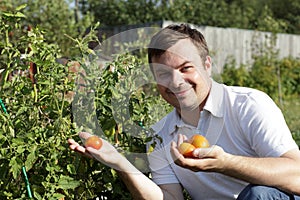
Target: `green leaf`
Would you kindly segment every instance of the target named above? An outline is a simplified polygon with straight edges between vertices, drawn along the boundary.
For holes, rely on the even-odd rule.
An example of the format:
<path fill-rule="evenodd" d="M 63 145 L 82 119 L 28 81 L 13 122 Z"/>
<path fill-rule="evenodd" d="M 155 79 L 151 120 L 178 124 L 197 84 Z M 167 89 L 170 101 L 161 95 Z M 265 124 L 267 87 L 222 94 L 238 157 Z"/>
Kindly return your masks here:
<path fill-rule="evenodd" d="M 24 18 L 26 18 L 26 15 L 22 14 L 24 13 L 18 12 L 14 15 L 17 17 Z"/>
<path fill-rule="evenodd" d="M 42 200 L 43 199 L 41 195 L 36 191 L 35 190 L 33 191 L 35 199 L 40 200 Z"/>
<path fill-rule="evenodd" d="M 27 7 L 27 4 L 23 4 L 19 6 L 14 10 L 19 11 Z"/>
<path fill-rule="evenodd" d="M 24 145 L 24 140 L 21 138 L 13 138 L 12 141 L 13 144 L 11 145 L 15 146 Z"/>
<path fill-rule="evenodd" d="M 27 158 L 25 162 L 25 166 L 27 170 L 30 170 L 31 169 L 34 162 L 36 161 L 37 157 L 35 151 L 36 148 L 33 148 L 35 149 L 31 151 Z"/>
<path fill-rule="evenodd" d="M 80 182 L 75 180 L 72 178 L 67 176 L 61 175 L 59 180 L 58 183 L 58 187 L 65 190 L 66 189 L 73 189 L 79 186 L 80 184 Z"/>
<path fill-rule="evenodd" d="M 58 193 L 54 193 L 52 197 L 49 199 L 53 200 L 52 199 L 54 200 L 61 199 L 65 197 L 65 195 Z"/>
<path fill-rule="evenodd" d="M 9 130 L 10 136 L 15 137 L 15 133 L 14 129 L 10 126 L 9 125 Z"/>
<path fill-rule="evenodd" d="M 24 147 L 20 146 L 18 146 L 17 149 L 17 153 L 20 154 L 24 152 L 25 151 Z"/>
<path fill-rule="evenodd" d="M 12 197 L 14 195 L 12 193 L 4 191 L 5 192 L 3 192 L 6 197 Z"/>
<path fill-rule="evenodd" d="M 67 167 L 68 172 L 71 174 L 76 174 L 76 169 L 74 165 L 72 164 L 68 164 Z"/>
<path fill-rule="evenodd" d="M 11 17 L 15 15 L 13 13 L 4 12 L 2 13 L 4 16 Z"/>
<path fill-rule="evenodd" d="M 15 179 L 16 179 L 20 173 L 21 172 L 22 162 L 19 158 L 15 157 L 13 157 L 10 162 L 9 165 L 11 167 L 10 170 L 12 172 L 14 180 Z"/>
<path fill-rule="evenodd" d="M 145 143 L 149 142 L 153 140 L 153 137 L 148 137 L 145 139 Z"/>
<path fill-rule="evenodd" d="M 23 13 L 19 12 L 18 12 L 14 14 L 12 13 L 3 13 L 3 15 L 9 17 L 13 17 L 26 18 L 26 17 Z"/>

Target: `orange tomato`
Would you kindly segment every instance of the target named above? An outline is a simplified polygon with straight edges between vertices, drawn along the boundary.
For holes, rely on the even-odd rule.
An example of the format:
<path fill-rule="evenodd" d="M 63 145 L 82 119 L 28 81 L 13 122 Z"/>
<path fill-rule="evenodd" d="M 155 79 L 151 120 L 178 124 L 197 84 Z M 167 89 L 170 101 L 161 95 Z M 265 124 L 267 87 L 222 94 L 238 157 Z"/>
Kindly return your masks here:
<path fill-rule="evenodd" d="M 86 139 L 85 144 L 86 147 L 91 147 L 98 150 L 102 147 L 103 142 L 102 142 L 101 138 L 100 138 L 95 135 L 93 135 Z"/>
<path fill-rule="evenodd" d="M 209 142 L 204 136 L 200 135 L 193 135 L 190 140 L 190 143 L 196 148 L 208 148 L 210 146 Z"/>
<path fill-rule="evenodd" d="M 180 144 L 179 148 L 178 148 L 180 153 L 184 155 L 182 156 L 189 157 L 193 157 L 193 152 L 195 148 L 193 145 L 187 142 L 184 142 Z"/>

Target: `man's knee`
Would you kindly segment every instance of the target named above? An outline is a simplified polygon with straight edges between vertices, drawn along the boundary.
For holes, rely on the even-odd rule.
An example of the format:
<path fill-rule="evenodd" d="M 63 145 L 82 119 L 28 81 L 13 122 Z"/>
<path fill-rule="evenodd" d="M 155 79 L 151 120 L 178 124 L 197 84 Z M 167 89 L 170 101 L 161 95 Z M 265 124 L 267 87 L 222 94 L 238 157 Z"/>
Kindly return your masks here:
<path fill-rule="evenodd" d="M 238 200 L 267 200 L 265 199 L 272 200 L 288 200 L 290 199 L 289 195 L 275 188 L 271 187 L 264 186 L 258 185 L 254 185 L 250 184 L 240 193 L 237 199 Z"/>

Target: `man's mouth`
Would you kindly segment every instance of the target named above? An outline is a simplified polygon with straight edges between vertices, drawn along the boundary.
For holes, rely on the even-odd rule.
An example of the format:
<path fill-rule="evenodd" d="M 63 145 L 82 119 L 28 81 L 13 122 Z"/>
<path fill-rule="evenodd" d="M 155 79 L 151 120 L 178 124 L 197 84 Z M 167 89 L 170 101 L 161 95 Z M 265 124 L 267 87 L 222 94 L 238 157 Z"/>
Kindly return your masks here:
<path fill-rule="evenodd" d="M 182 97 L 186 95 L 192 88 L 192 87 L 188 88 L 187 88 L 176 91 L 177 90 L 171 90 L 169 89 L 168 88 L 167 93 L 175 95 L 177 97 Z"/>

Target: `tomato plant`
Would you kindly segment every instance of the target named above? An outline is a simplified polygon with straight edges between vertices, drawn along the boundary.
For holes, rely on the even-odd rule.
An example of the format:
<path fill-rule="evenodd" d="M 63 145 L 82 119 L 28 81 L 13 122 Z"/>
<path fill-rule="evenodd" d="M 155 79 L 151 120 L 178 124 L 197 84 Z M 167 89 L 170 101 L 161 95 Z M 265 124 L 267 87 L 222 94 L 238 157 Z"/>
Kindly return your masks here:
<path fill-rule="evenodd" d="M 125 156 L 131 156 L 129 160 L 141 168 L 148 176 L 147 162 L 142 162 L 140 157 L 134 156 L 146 152 L 145 143 L 149 138 L 143 126 L 148 126 L 161 117 L 164 104 L 151 84 L 139 85 L 138 78 L 146 78 L 142 71 L 141 59 L 127 53 L 121 54 L 103 66 L 101 71 L 96 61 L 95 51 L 88 48 L 89 41 L 95 41 L 96 35 L 93 29 L 83 38 L 70 39 L 75 43 L 71 49 L 81 54 L 69 59 L 73 62 L 62 64 L 56 61 L 63 53 L 56 44 L 50 44 L 45 41 L 42 31 L 34 27 L 27 33 L 20 24 L 23 16 L 19 10 L 14 13 L 0 13 L 0 57 L 1 69 L 0 96 L 6 108 L 7 114 L 0 108 L 0 199 L 25 199 L 27 195 L 25 182 L 22 178 L 22 170 L 25 165 L 33 197 L 38 200 L 47 199 L 94 199 L 98 197 L 102 199 L 130 199 L 130 195 L 127 189 L 114 170 L 92 159 L 83 157 L 69 149 L 67 139 L 72 138 L 80 142 L 77 131 L 88 130 L 92 133 L 102 134 L 110 142 L 116 145 L 124 152 L 128 152 Z M 16 74 L 15 72 L 27 72 L 30 63 L 35 63 L 37 67 L 34 84 L 25 74 Z M 79 76 L 85 82 L 85 89 L 80 97 L 73 95 L 81 92 L 77 90 L 75 82 Z M 85 72 L 86 76 L 69 70 L 74 62 Z M 20 36 L 13 41 L 9 34 L 10 30 Z M 152 92 L 150 96 L 146 91 Z M 132 151 L 137 154 L 130 155 Z M 80 105 L 78 110 L 73 110 Z M 87 57 L 91 63 L 87 62 Z"/>

